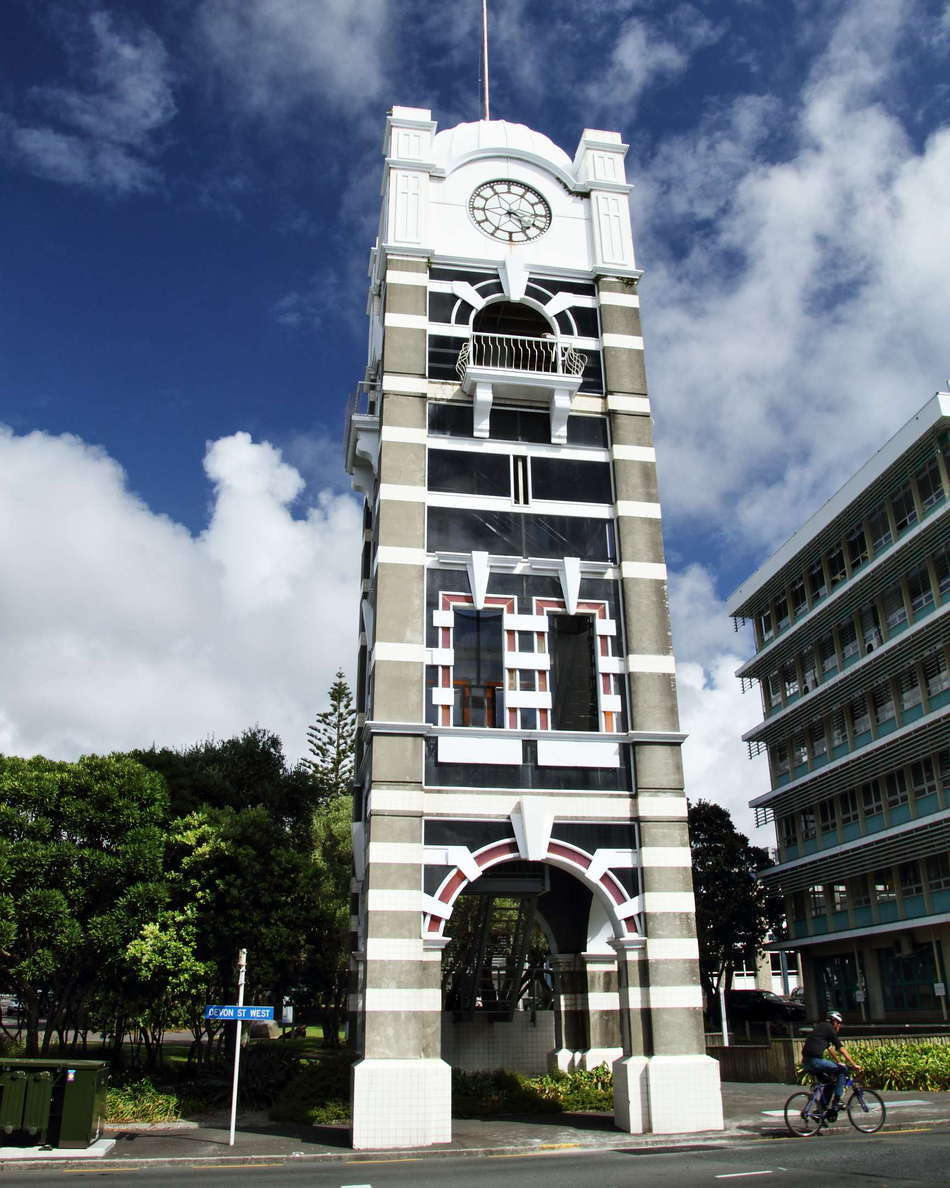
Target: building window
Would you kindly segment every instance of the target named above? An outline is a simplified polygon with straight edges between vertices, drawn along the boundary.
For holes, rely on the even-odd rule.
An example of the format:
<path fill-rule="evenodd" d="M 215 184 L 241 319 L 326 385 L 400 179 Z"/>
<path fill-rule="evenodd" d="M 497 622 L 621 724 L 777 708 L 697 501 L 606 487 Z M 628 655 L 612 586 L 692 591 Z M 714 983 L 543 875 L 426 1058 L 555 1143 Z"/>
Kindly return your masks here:
<path fill-rule="evenodd" d="M 944 789 L 950 789 L 950 749 L 945 749 L 934 755 L 934 762 L 937 773 L 937 778 L 939 786 Z"/>
<path fill-rule="evenodd" d="M 802 693 L 806 694 L 815 689 L 818 683 L 816 655 L 814 649 L 810 648 L 803 653 L 801 660 L 802 668 Z"/>
<path fill-rule="evenodd" d="M 894 701 L 889 686 L 880 686 L 872 690 L 871 698 L 874 708 L 875 724 L 881 727 L 894 720 L 896 716 Z"/>
<path fill-rule="evenodd" d="M 867 878 L 864 874 L 851 879 L 849 884 L 850 896 L 852 906 L 856 909 L 864 909 L 870 907 L 871 901 Z"/>
<path fill-rule="evenodd" d="M 502 610 L 456 609 L 454 615 L 454 664 L 453 673 L 454 707 L 453 721 L 455 725 L 482 727 L 503 727 L 503 695 Z"/>
<path fill-rule="evenodd" d="M 917 522 L 917 512 L 910 484 L 905 482 L 891 497 L 892 508 L 894 513 L 895 527 L 898 535 Z"/>
<path fill-rule="evenodd" d="M 782 667 L 782 675 L 784 696 L 786 701 L 798 695 L 799 691 L 799 685 L 796 665 L 794 661 L 789 661 Z"/>
<path fill-rule="evenodd" d="M 793 737 L 791 742 L 792 760 L 792 767 L 796 768 L 806 764 L 808 760 L 808 753 L 806 741 L 803 735 Z"/>
<path fill-rule="evenodd" d="M 870 513 L 867 520 L 872 545 L 875 555 L 892 543 L 892 535 L 889 521 L 886 510 L 883 506 L 879 506 Z"/>
<path fill-rule="evenodd" d="M 797 836 L 794 816 L 790 815 L 779 819 L 780 834 L 782 839 L 782 844 L 786 848 L 797 844 Z"/>
<path fill-rule="evenodd" d="M 929 888 L 933 891 L 950 890 L 950 854 L 944 852 L 928 856 L 927 861 L 927 880 Z"/>
<path fill-rule="evenodd" d="M 549 644 L 551 655 L 553 690 L 552 699 L 553 730 L 598 731 L 598 715 L 594 645 L 594 621 L 591 615 L 554 614 L 549 617 Z"/>
<path fill-rule="evenodd" d="M 793 612 L 796 619 L 801 618 L 807 611 L 807 597 L 804 580 L 799 578 L 792 584 L 790 592 Z"/>
<path fill-rule="evenodd" d="M 848 557 L 852 571 L 868 561 L 868 555 L 867 541 L 863 527 L 858 526 L 848 534 L 847 541 Z"/>
<path fill-rule="evenodd" d="M 908 576 L 908 592 L 911 604 L 912 612 L 915 618 L 934 604 L 934 597 L 927 568 L 923 567 Z"/>
<path fill-rule="evenodd" d="M 937 462 L 935 458 L 928 461 L 915 476 L 915 481 L 921 505 L 924 509 L 928 509 L 944 499 L 944 493 Z"/>
<path fill-rule="evenodd" d="M 783 597 L 776 600 L 774 607 L 774 611 L 776 622 L 776 630 L 781 631 L 789 626 L 790 620 L 787 599 Z"/>
<path fill-rule="evenodd" d="M 451 450 L 429 449 L 427 485 L 432 492 L 454 493 L 511 498 L 511 463 L 508 455 L 487 453 L 459 453 Z"/>
<path fill-rule="evenodd" d="M 767 674 L 765 680 L 766 700 L 768 709 L 774 709 L 782 704 L 781 687 L 779 673 L 777 671 Z"/>
<path fill-rule="evenodd" d="M 878 904 L 896 901 L 896 890 L 892 869 L 882 869 L 873 874 L 874 896 Z"/>
<path fill-rule="evenodd" d="M 822 833 L 831 833 L 836 831 L 837 827 L 837 820 L 836 803 L 834 799 L 827 799 L 819 802 L 818 807 L 819 826 Z"/>
<path fill-rule="evenodd" d="M 771 756 L 776 778 L 786 775 L 790 772 L 790 761 L 788 749 L 784 744 L 776 744 L 771 749 Z"/>
<path fill-rule="evenodd" d="M 932 559 L 934 569 L 937 579 L 939 595 L 942 602 L 950 596 L 950 548 L 945 548 L 935 553 Z"/>
<path fill-rule="evenodd" d="M 771 609 L 766 609 L 759 617 L 759 625 L 760 635 L 763 642 L 771 640 L 774 634 L 773 627 L 773 621 Z"/>
<path fill-rule="evenodd" d="M 882 601 L 885 622 L 888 634 L 892 634 L 907 622 L 907 612 L 900 583 L 886 590 L 882 597 Z"/>
<path fill-rule="evenodd" d="M 920 868 L 920 864 L 916 861 L 911 861 L 899 865 L 899 879 L 902 897 L 914 896 L 923 894 L 923 888 Z"/>
<path fill-rule="evenodd" d="M 814 760 L 819 760 L 824 758 L 827 753 L 827 740 L 823 723 L 820 722 L 813 725 L 810 729 L 809 734 L 812 756 Z"/>
<path fill-rule="evenodd" d="M 879 964 L 884 1006 L 886 1010 L 905 1011 L 923 1010 L 932 1011 L 937 1010 L 937 1001 L 933 991 L 933 984 L 937 979 L 933 951 L 929 942 L 914 947 L 910 954 L 903 954 L 892 948 L 879 950 Z"/>
<path fill-rule="evenodd" d="M 946 658 L 942 651 L 926 657 L 924 661 L 924 669 L 927 681 L 928 698 L 935 698 L 950 687 L 950 673 L 948 669 Z"/>
<path fill-rule="evenodd" d="M 809 568 L 807 576 L 813 604 L 823 598 L 827 595 L 827 585 L 821 560 L 819 560 Z"/>
<path fill-rule="evenodd" d="M 808 888 L 807 896 L 809 913 L 812 917 L 824 916 L 826 913 L 826 908 L 823 885 L 815 884 Z"/>
<path fill-rule="evenodd" d="M 816 836 L 816 820 L 814 808 L 810 808 L 801 811 L 799 815 L 799 830 L 802 841 L 813 840 Z"/>
<path fill-rule="evenodd" d="M 837 671 L 838 662 L 834 638 L 830 633 L 821 637 L 817 643 L 817 647 L 822 671 L 826 676 Z"/>
<path fill-rule="evenodd" d="M 832 747 L 836 749 L 841 746 L 847 743 L 847 730 L 844 715 L 842 711 L 836 711 L 832 716 L 830 720 L 831 740 Z"/>
<path fill-rule="evenodd" d="M 833 883 L 830 888 L 831 892 L 833 907 L 833 911 L 837 913 L 848 911 L 848 897 L 846 884 L 842 883 Z"/>
<path fill-rule="evenodd" d="M 867 733 L 870 729 L 870 718 L 868 709 L 867 700 L 864 696 L 859 696 L 850 703 L 849 707 L 854 735 L 859 736 Z"/>
<path fill-rule="evenodd" d="M 879 782 L 875 779 L 861 785 L 861 791 L 863 810 L 865 817 L 883 814 L 883 801 Z"/>
<path fill-rule="evenodd" d="M 902 673 L 900 679 L 901 703 L 902 712 L 905 714 L 913 710 L 922 703 L 922 691 L 916 670 L 910 670 Z"/>
<path fill-rule="evenodd" d="M 839 795 L 839 818 L 842 826 L 855 823 L 859 820 L 859 815 L 857 797 L 856 793 L 854 789 L 849 789 Z"/>
<path fill-rule="evenodd" d="M 886 802 L 889 809 L 895 809 L 907 803 L 909 798 L 903 769 L 888 773 L 885 777 Z"/>
<path fill-rule="evenodd" d="M 854 623 L 850 618 L 838 624 L 837 630 L 843 659 L 845 664 L 859 654 L 860 649 Z"/>
<path fill-rule="evenodd" d="M 879 625 L 876 609 L 872 607 L 865 607 L 860 614 L 861 633 L 865 652 L 869 653 L 882 643 L 882 637 Z"/>
<path fill-rule="evenodd" d="M 847 578 L 847 572 L 842 548 L 838 545 L 828 556 L 828 570 L 830 581 L 830 587 L 833 589 Z"/>
<path fill-rule="evenodd" d="M 935 794 L 937 789 L 932 761 L 928 758 L 913 762 L 910 766 L 910 779 L 911 791 L 916 799 Z"/>

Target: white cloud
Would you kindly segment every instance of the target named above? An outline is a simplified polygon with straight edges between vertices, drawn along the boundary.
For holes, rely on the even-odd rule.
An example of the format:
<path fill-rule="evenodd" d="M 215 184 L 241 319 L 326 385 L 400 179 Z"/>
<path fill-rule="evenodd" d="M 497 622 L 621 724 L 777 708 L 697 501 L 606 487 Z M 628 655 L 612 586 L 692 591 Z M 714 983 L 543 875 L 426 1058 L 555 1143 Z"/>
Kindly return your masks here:
<path fill-rule="evenodd" d="M 43 86 L 32 88 L 27 101 L 47 115 L 47 122 L 4 115 L 0 124 L 0 151 L 23 168 L 51 180 L 121 195 L 150 189 L 159 184 L 162 176 L 152 160 L 157 149 L 155 136 L 174 118 L 173 75 L 165 46 L 150 29 L 124 22 L 121 27 L 107 11 L 92 11 L 87 22 L 77 25 L 71 16 L 65 18 L 58 31 L 70 56 L 76 59 L 86 87 Z"/>
<path fill-rule="evenodd" d="M 670 573 L 670 599 L 677 667 L 677 686 L 682 730 L 689 735 L 683 751 L 687 796 L 693 802 L 704 799 L 728 808 L 737 827 L 757 845 L 773 845 L 771 829 L 758 831 L 747 802 L 769 789 L 767 764 L 764 756 L 750 759 L 741 735 L 761 720 L 761 701 L 755 689 L 743 694 L 734 674 L 747 650 L 747 634 L 736 635 L 716 593 L 713 573 L 696 563 L 681 572 Z"/>
<path fill-rule="evenodd" d="M 381 60 L 388 40 L 388 0 L 321 0 L 320 4 L 305 0 L 204 0 L 197 11 L 196 26 L 207 64 L 217 69 L 229 85 L 229 100 L 264 117 L 278 117 L 303 102 L 328 99 L 338 105 L 365 106 L 380 93 L 382 80 Z"/>
<path fill-rule="evenodd" d="M 157 745 L 186 745 L 211 734 L 224 738 L 256 723 L 281 734 L 291 758 L 304 754 L 306 726 L 321 707 L 337 667 L 351 672 L 356 641 L 360 516 L 353 499 L 324 492 L 293 516 L 290 506 L 301 499 L 302 480 L 273 447 L 241 432 L 209 444 L 204 465 L 215 490 L 208 529 L 196 540 L 181 526 L 153 512 L 129 491 L 123 470 L 103 452 L 73 437 L 33 433 L 21 437 L 0 430 L 0 549 L 17 563 L 5 565 L 0 581 L 0 648 L 5 658 L 0 684 L 0 751 L 68 758 L 83 752 Z"/>

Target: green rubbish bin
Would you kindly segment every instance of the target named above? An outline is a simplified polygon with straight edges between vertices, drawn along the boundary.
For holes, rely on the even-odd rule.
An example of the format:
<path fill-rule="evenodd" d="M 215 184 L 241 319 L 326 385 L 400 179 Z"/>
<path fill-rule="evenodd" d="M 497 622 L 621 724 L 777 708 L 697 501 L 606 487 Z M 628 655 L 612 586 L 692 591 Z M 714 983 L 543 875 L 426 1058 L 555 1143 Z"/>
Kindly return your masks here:
<path fill-rule="evenodd" d="M 89 1060 L 25 1059 L 0 1061 L 0 1128 L 21 1145 L 46 1145 L 65 1148 L 86 1148 L 98 1139 L 104 1119 L 108 1066 L 105 1062 Z"/>
<path fill-rule="evenodd" d="M 20 1069 L 3 1069 L 0 1073 L 0 1132 L 7 1136 L 22 1128 L 24 1105 L 27 1080 L 27 1073 Z"/>

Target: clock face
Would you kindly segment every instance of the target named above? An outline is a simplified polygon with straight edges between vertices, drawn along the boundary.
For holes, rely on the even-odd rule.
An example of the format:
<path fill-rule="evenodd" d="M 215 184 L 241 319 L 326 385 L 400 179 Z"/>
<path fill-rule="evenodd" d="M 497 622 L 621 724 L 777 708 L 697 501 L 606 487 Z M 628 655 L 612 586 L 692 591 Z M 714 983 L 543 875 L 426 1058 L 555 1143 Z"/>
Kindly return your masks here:
<path fill-rule="evenodd" d="M 498 179 L 484 183 L 473 192 L 469 201 L 469 212 L 477 227 L 488 236 L 507 243 L 522 243 L 539 238 L 551 225 L 551 211 L 545 199 L 534 189 L 518 181 Z"/>

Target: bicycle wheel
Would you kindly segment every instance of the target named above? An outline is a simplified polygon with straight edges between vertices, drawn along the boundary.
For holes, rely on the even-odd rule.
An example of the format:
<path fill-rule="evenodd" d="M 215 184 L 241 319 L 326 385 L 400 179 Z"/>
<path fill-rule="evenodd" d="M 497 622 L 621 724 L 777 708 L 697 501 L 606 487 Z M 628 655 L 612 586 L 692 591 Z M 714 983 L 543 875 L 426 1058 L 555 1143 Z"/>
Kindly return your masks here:
<path fill-rule="evenodd" d="M 820 1106 L 817 1100 L 813 1100 L 812 1094 L 803 1091 L 791 1095 L 785 1103 L 784 1114 L 786 1124 L 791 1133 L 801 1136 L 809 1136 L 817 1133 L 821 1125 Z"/>
<path fill-rule="evenodd" d="M 883 1100 L 875 1091 L 865 1089 L 853 1092 L 847 1104 L 847 1112 L 850 1123 L 858 1130 L 865 1133 L 873 1133 L 879 1130 L 885 1121 L 886 1112 Z"/>

